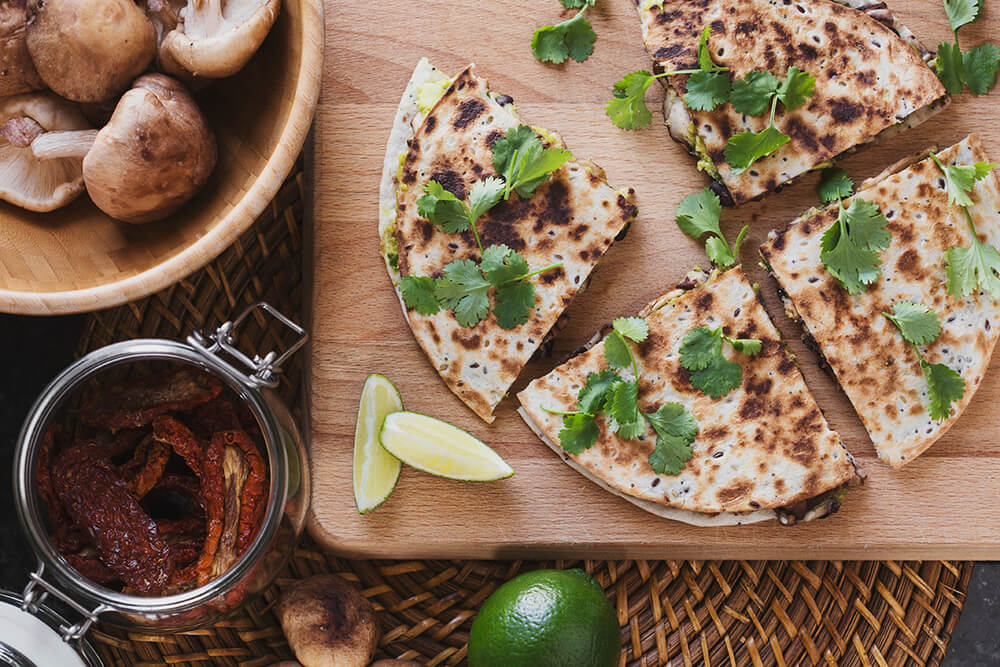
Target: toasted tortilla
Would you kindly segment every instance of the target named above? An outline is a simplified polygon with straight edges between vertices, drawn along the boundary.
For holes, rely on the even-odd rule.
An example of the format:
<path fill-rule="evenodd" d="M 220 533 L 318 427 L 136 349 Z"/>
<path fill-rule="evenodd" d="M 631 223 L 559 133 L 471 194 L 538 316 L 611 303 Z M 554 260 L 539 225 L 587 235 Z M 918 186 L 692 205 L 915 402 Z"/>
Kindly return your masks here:
<path fill-rule="evenodd" d="M 564 266 L 531 279 L 536 288 L 536 306 L 528 321 L 512 330 L 501 329 L 492 315 L 474 327 L 462 327 L 448 310 L 427 317 L 402 306 L 414 336 L 449 388 L 486 422 L 493 422 L 493 411 L 530 358 L 540 346 L 616 238 L 624 232 L 636 213 L 631 190 L 618 191 L 607 184 L 602 169 L 583 160 L 570 160 L 526 201 L 513 194 L 478 220 L 483 245 L 504 244 L 521 253 L 533 269 L 561 262 Z M 470 65 L 451 81 L 422 59 L 403 96 L 387 150 L 383 172 L 380 229 L 383 256 L 398 294 L 400 275 L 438 276 L 446 264 L 457 259 L 480 259 L 471 231 L 460 235 L 441 232 L 418 214 L 417 202 L 426 183 L 434 179 L 462 200 L 474 181 L 494 175 L 491 146 L 507 130 L 521 124 L 510 99 L 492 93 Z M 558 135 L 539 129 L 544 143 L 565 147 Z M 444 94 L 426 110 L 428 83 Z"/>
<path fill-rule="evenodd" d="M 731 525 L 775 518 L 786 508 L 814 500 L 840 489 L 858 476 L 853 459 L 826 421 L 743 271 L 739 267 L 714 275 L 695 288 L 666 294 L 641 312 L 650 327 L 649 339 L 634 347 L 640 375 L 640 409 L 649 412 L 668 402 L 681 402 L 701 426 L 692 448 L 693 456 L 679 475 L 658 475 L 647 462 L 656 440 L 651 428 L 640 440 L 624 440 L 609 431 L 602 415 L 597 418 L 601 433 L 595 445 L 576 456 L 557 447 L 563 418 L 546 410 L 576 410 L 578 393 L 589 374 L 606 368 L 602 341 L 531 384 L 518 394 L 522 416 L 543 440 L 573 466 L 604 487 L 661 516 L 699 525 Z M 752 359 L 728 349 L 726 355 L 743 366 L 743 384 L 721 399 L 713 399 L 694 388 L 680 365 L 679 350 L 685 335 L 697 326 L 723 327 L 727 335 L 760 339 L 763 350 Z M 830 506 L 815 512 L 804 504 L 799 518 L 810 519 L 837 510 Z"/>
<path fill-rule="evenodd" d="M 880 457 L 894 467 L 901 467 L 920 455 L 954 424 L 972 399 L 987 370 L 1000 330 L 1000 304 L 983 292 L 960 300 L 947 294 L 944 252 L 951 246 L 970 247 L 972 236 L 960 207 L 949 204 L 943 176 L 931 159 L 913 158 L 862 184 L 856 196 L 876 203 L 887 219 L 892 236 L 891 246 L 881 254 L 882 276 L 863 293 L 851 297 L 826 270 L 820 258 L 822 233 L 837 219 L 837 205 L 805 214 L 781 232 L 773 232 L 761 252 L 784 293 L 787 314 L 803 323 L 809 338 L 829 366 L 865 426 Z M 930 418 L 927 408 L 927 386 L 914 351 L 882 313 L 891 312 L 894 302 L 911 299 L 933 309 L 941 318 L 942 332 L 938 340 L 922 349 L 928 362 L 946 364 L 958 371 L 967 384 L 963 398 L 954 404 L 951 417 L 939 423 Z M 976 184 L 970 211 L 981 240 L 995 247 L 1000 245 L 1000 193 L 995 172 Z M 988 160 L 976 135 L 972 135 L 938 154 L 944 164 L 969 164 Z"/>
<path fill-rule="evenodd" d="M 711 25 L 710 49 L 715 63 L 729 67 L 733 79 L 763 68 L 783 78 L 790 65 L 811 73 L 816 81 L 815 93 L 804 106 L 789 112 L 779 106 L 775 125 L 792 140 L 737 175 L 726 162 L 724 152 L 727 141 L 739 132 L 764 130 L 768 124 L 768 114 L 750 118 L 734 111 L 728 103 L 708 112 L 688 110 L 681 99 L 686 89 L 686 75 L 660 78 L 667 91 L 663 112 L 672 136 L 699 156 L 699 168 L 707 171 L 723 186 L 716 188 L 725 202 L 737 205 L 755 198 L 887 132 L 896 132 L 917 125 L 941 110 L 949 99 L 942 84 L 924 61 L 932 55 L 891 14 L 883 3 L 868 3 L 857 0 L 743 0 L 739 2 L 675 0 L 658 3 L 643 0 L 638 4 L 645 45 L 654 62 L 654 72 L 696 68 L 698 41 L 704 26 Z"/>

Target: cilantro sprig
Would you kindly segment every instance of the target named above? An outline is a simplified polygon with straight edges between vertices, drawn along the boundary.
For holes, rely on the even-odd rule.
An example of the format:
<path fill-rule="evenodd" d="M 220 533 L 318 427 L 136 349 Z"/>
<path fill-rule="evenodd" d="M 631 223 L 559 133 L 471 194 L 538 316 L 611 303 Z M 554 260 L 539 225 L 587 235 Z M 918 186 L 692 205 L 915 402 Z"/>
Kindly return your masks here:
<path fill-rule="evenodd" d="M 793 66 L 789 66 L 784 81 L 767 71 L 755 70 L 733 83 L 733 87 L 730 102 L 736 111 L 752 116 L 761 114 L 770 106 L 769 126 L 760 132 L 742 132 L 729 139 L 724 150 L 726 160 L 735 174 L 739 174 L 746 170 L 756 161 L 772 153 L 789 141 L 790 137 L 777 129 L 774 122 L 779 100 L 787 111 L 794 110 L 802 106 L 815 91 L 815 80 L 812 75 Z"/>
<path fill-rule="evenodd" d="M 821 242 L 821 260 L 829 273 L 840 281 L 841 285 L 852 295 L 860 294 L 881 275 L 881 262 L 880 253 L 890 246 L 891 234 L 887 227 L 888 222 L 875 203 L 856 197 L 847 208 L 838 200 L 839 211 L 837 220 L 824 232 Z"/>
<path fill-rule="evenodd" d="M 722 208 L 720 198 L 707 187 L 699 192 L 689 195 L 680 203 L 675 213 L 676 222 L 684 233 L 696 240 L 707 234 L 709 235 L 705 243 L 705 251 L 711 261 L 720 269 L 726 269 L 738 263 L 739 249 L 749 229 L 747 224 L 740 230 L 734 244 L 730 246 L 722 233 L 719 220 Z"/>
<path fill-rule="evenodd" d="M 691 446 L 699 429 L 697 421 L 679 402 L 665 403 L 653 412 L 642 412 L 638 405 L 639 378 L 637 365 L 630 344 L 644 341 L 648 336 L 648 325 L 643 318 L 616 318 L 611 331 L 604 341 L 604 355 L 609 368 L 588 375 L 585 385 L 577 395 L 577 411 L 546 411 L 563 416 L 563 425 L 558 435 L 562 448 L 573 454 L 580 454 L 595 444 L 601 433 L 596 418 L 603 414 L 609 431 L 624 439 L 636 439 L 642 436 L 651 426 L 656 434 L 656 443 L 648 459 L 651 467 L 658 474 L 675 475 L 680 473 L 693 454 Z M 626 380 L 619 372 L 631 368 L 634 379 Z"/>
<path fill-rule="evenodd" d="M 844 169 L 836 167 L 830 167 L 823 170 L 817 188 L 817 192 L 822 202 L 825 204 L 840 200 L 851 196 L 854 192 L 854 185 L 853 181 L 849 175 Z"/>
<path fill-rule="evenodd" d="M 961 50 L 958 33 L 960 28 L 977 20 L 983 6 L 983 0 L 944 0 L 944 6 L 954 37 L 954 44 L 942 43 L 938 46 L 936 66 L 938 76 L 948 93 L 953 94 L 961 93 L 966 85 L 974 95 L 985 95 L 995 85 L 1000 67 L 1000 49 L 992 43 L 986 43 L 976 46 L 965 52 Z"/>
<path fill-rule="evenodd" d="M 941 325 L 939 315 L 922 304 L 911 301 L 901 301 L 894 304 L 892 313 L 883 313 L 899 330 L 904 340 L 910 344 L 919 360 L 922 372 L 928 384 L 928 411 L 932 419 L 941 422 L 950 415 L 953 403 L 964 397 L 965 383 L 959 373 L 945 364 L 928 362 L 918 347 L 932 344 L 941 334 Z"/>
<path fill-rule="evenodd" d="M 979 162 L 972 165 L 947 165 L 935 154 L 931 152 L 930 157 L 944 174 L 950 205 L 957 205 L 962 209 L 971 233 L 972 242 L 969 248 L 956 246 L 947 249 L 945 255 L 949 294 L 957 298 L 964 298 L 978 289 L 983 289 L 996 300 L 1000 300 L 1000 252 L 995 248 L 981 241 L 968 208 L 974 203 L 970 195 L 976 183 L 985 178 L 996 167 L 996 163 Z"/>
<path fill-rule="evenodd" d="M 560 0 L 566 9 L 576 9 L 580 10 L 571 18 L 558 24 L 544 26 L 534 32 L 531 43 L 531 48 L 536 59 L 544 63 L 563 64 L 569 57 L 578 62 L 585 62 L 593 52 L 596 39 L 596 35 L 591 24 L 584 16 L 586 10 L 595 4 L 597 0 Z"/>
<path fill-rule="evenodd" d="M 728 343 L 736 351 L 751 357 L 756 356 L 762 349 L 761 341 L 754 339 L 735 339 L 725 335 L 721 326 L 714 329 L 704 326 L 699 326 L 686 333 L 680 349 L 680 365 L 690 372 L 690 381 L 693 386 L 707 395 L 716 399 L 723 397 L 742 384 L 743 371 L 739 363 L 727 359 L 723 353 L 723 342 Z"/>
<path fill-rule="evenodd" d="M 473 327 L 494 312 L 499 327 L 511 330 L 527 321 L 534 306 L 536 292 L 530 278 L 562 266 L 560 262 L 533 271 L 522 255 L 505 245 L 483 246 L 477 225 L 479 218 L 513 192 L 524 198 L 533 196 L 538 187 L 573 156 L 568 150 L 544 146 L 534 130 L 525 125 L 510 129 L 493 146 L 493 164 L 500 177 L 488 177 L 474 183 L 469 190 L 469 202 L 462 201 L 436 181 L 429 181 L 424 188 L 424 194 L 417 202 L 418 212 L 443 232 L 453 234 L 472 231 L 482 260 L 464 259 L 454 260 L 442 268 L 443 276 L 439 278 L 411 275 L 401 276 L 400 291 L 405 305 L 424 315 L 433 315 L 442 309 L 451 310 L 461 326 Z"/>
<path fill-rule="evenodd" d="M 708 44 L 711 28 L 707 25 L 700 36 L 698 50 L 698 68 L 663 72 L 655 75 L 648 71 L 642 70 L 630 73 L 614 84 L 612 99 L 606 104 L 606 114 L 618 128 L 633 130 L 648 126 L 653 116 L 645 102 L 645 94 L 654 80 L 675 75 L 689 75 L 683 102 L 690 108 L 696 110 L 709 111 L 726 102 L 730 94 L 731 84 L 727 73 L 730 68 L 717 65 L 712 59 Z"/>

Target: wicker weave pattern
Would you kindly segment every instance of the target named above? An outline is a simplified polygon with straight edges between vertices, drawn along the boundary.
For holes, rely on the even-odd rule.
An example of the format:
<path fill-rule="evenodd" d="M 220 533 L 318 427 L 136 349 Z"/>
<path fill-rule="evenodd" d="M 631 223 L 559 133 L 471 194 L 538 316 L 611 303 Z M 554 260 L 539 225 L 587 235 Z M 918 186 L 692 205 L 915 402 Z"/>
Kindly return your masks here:
<path fill-rule="evenodd" d="M 263 665 L 292 656 L 271 609 L 281 587 L 311 574 L 335 572 L 357 583 L 377 607 L 384 632 L 380 655 L 424 660 L 429 665 L 454 665 L 464 662 L 468 632 L 477 607 L 502 583 L 520 572 L 540 567 L 582 567 L 598 579 L 616 606 L 623 636 L 623 664 L 631 666 L 674 665 L 868 665 L 939 665 L 961 610 L 972 569 L 972 563 L 920 562 L 570 561 L 530 562 L 442 561 L 347 561 L 322 552 L 306 537 L 288 569 L 263 597 L 250 603 L 241 614 L 207 629 L 171 636 L 143 635 L 100 626 L 91 636 L 108 664 L 188 664 Z M 90 316 L 79 349 L 81 353 L 118 340 L 137 337 L 183 338 L 192 330 L 213 327 L 254 301 L 265 299 L 289 314 L 302 313 L 302 226 L 303 174 L 297 169 L 267 211 L 239 241 L 205 269 L 169 289 L 144 300 Z M 240 344 L 257 352 L 283 347 L 286 332 L 262 320 L 252 320 L 243 329 Z M 301 360 L 289 368 L 281 388 L 290 405 L 297 404 L 302 369 Z"/>

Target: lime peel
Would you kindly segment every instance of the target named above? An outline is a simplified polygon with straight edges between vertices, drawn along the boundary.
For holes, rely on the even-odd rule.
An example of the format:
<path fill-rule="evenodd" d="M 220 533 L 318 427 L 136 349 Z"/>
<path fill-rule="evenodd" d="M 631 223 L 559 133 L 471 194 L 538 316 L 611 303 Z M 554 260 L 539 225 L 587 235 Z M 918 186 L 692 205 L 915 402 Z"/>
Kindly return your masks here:
<path fill-rule="evenodd" d="M 360 514 L 368 514 L 386 501 L 395 488 L 403 465 L 398 459 L 381 446 L 379 439 L 382 423 L 388 414 L 403 410 L 403 404 L 398 390 L 385 376 L 373 374 L 367 377 L 361 394 L 356 427 L 353 460 L 353 479 L 355 503 Z"/>

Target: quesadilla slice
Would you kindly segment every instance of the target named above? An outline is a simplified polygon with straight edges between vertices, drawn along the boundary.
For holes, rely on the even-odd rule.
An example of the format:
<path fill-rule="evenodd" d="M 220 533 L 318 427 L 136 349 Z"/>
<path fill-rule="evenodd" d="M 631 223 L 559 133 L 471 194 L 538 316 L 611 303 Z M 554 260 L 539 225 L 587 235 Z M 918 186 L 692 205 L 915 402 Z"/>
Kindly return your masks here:
<path fill-rule="evenodd" d="M 637 0 L 645 46 L 654 61 L 654 73 L 699 68 L 699 39 L 706 27 L 710 29 L 708 44 L 713 69 L 726 68 L 733 82 L 760 69 L 783 80 L 794 67 L 815 79 L 815 89 L 802 89 L 803 96 L 789 111 L 784 104 L 772 109 L 773 127 L 788 138 L 787 142 L 747 166 L 730 164 L 727 146 L 735 136 L 747 132 L 760 133 L 771 126 L 766 103 L 751 115 L 734 109 L 734 97 L 710 110 L 693 110 L 684 99 L 694 77 L 670 76 L 659 79 L 666 89 L 663 114 L 672 136 L 698 158 L 698 167 L 714 179 L 713 187 L 727 205 L 740 205 L 885 134 L 913 127 L 940 111 L 949 99 L 936 74 L 925 64 L 932 56 L 883 4 L 854 0 L 744 0 L 737 2 L 718 0 Z M 767 90 L 769 83 L 759 78 L 751 89 Z"/>
<path fill-rule="evenodd" d="M 586 284 L 594 268 L 636 215 L 631 190 L 616 190 L 606 183 L 604 172 L 593 163 L 573 158 L 558 134 L 522 124 L 510 97 L 493 93 L 471 65 L 451 79 L 421 59 L 402 98 L 387 149 L 381 188 L 380 238 L 382 255 L 414 336 L 448 387 L 480 417 L 492 423 L 493 411 L 530 358 L 547 342 L 565 309 Z"/>
<path fill-rule="evenodd" d="M 638 318 L 619 320 L 587 350 L 531 384 L 518 395 L 521 416 L 543 441 L 585 476 L 651 513 L 697 525 L 735 525 L 777 518 L 786 524 L 823 517 L 838 510 L 850 483 L 859 478 L 853 458 L 827 423 L 741 267 L 701 277 L 701 285 L 692 278 L 646 307 Z M 724 378 L 709 383 L 703 370 L 689 371 L 693 358 L 713 354 Z M 638 428 L 617 408 L 637 375 Z M 642 342 L 624 342 L 632 352 L 631 362 L 624 353 L 622 332 Z M 602 402 L 593 395 L 610 379 L 612 384 Z M 573 437 L 589 430 L 590 438 L 580 442 Z M 573 415 L 580 412 L 599 413 L 592 417 Z M 617 373 L 624 385 L 610 378 Z"/>
<path fill-rule="evenodd" d="M 930 158 L 927 153 L 901 163 L 864 183 L 853 197 L 821 210 L 810 210 L 781 232 L 773 232 L 761 251 L 765 263 L 779 285 L 788 315 L 805 326 L 804 338 L 842 387 L 868 432 L 880 458 L 896 468 L 910 462 L 942 436 L 960 417 L 985 375 L 1000 331 L 1000 284 L 994 273 L 1000 266 L 982 266 L 977 286 L 973 250 L 985 262 L 1000 259 L 995 249 L 1000 243 L 1000 190 L 979 140 L 973 135 Z M 842 261 L 829 255 L 844 249 L 831 243 L 842 218 L 864 207 L 884 218 L 884 249 L 868 256 L 876 261 L 857 282 L 840 272 Z M 948 200 L 957 193 L 936 160 L 968 174 L 968 207 Z M 898 324 L 901 308 L 918 324 L 929 318 L 925 339 L 908 342 Z M 871 234 L 871 227 L 850 230 L 850 235 Z M 850 255 L 864 260 L 866 253 L 852 250 Z M 975 240 L 970 225 L 979 233 Z"/>

